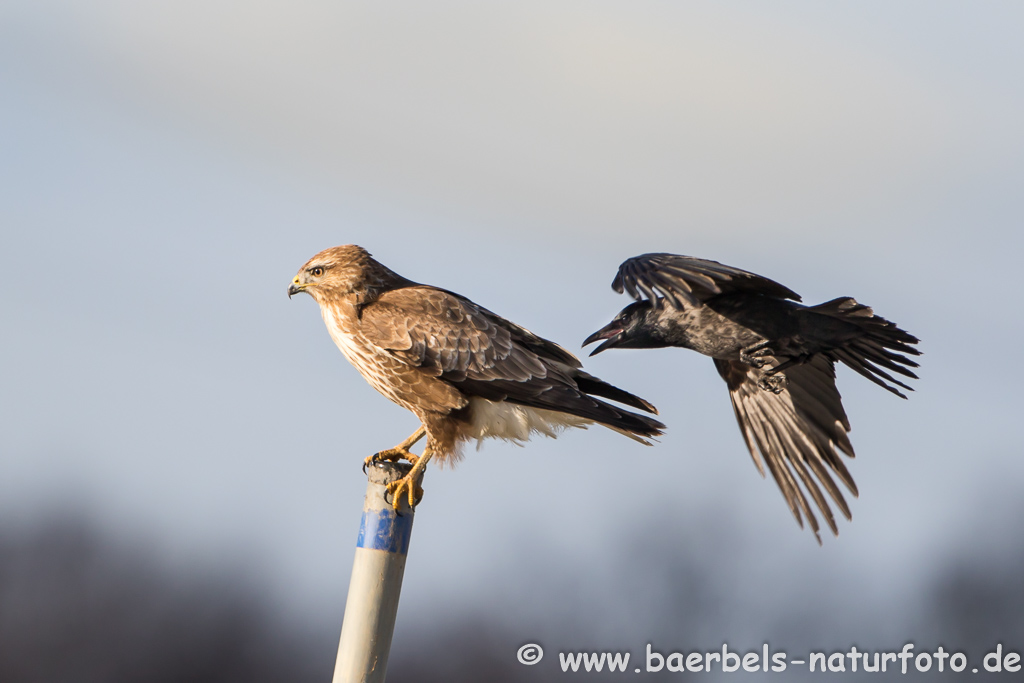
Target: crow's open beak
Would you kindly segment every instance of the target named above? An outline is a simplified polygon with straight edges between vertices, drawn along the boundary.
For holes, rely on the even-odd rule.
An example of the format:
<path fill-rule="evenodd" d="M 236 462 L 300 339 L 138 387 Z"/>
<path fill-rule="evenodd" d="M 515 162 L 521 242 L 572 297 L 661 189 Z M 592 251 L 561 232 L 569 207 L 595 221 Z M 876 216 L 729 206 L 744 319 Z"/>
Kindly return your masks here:
<path fill-rule="evenodd" d="M 615 348 L 623 335 L 623 329 L 613 322 L 592 334 L 584 340 L 583 345 L 584 347 L 599 340 L 606 340 L 588 355 L 593 356 L 608 348 Z"/>

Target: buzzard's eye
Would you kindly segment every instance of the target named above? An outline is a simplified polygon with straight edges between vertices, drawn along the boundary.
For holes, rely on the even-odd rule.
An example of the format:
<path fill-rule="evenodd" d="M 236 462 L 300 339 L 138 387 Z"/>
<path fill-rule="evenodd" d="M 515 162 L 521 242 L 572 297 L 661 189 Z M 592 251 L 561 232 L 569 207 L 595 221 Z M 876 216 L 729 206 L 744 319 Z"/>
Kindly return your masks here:
<path fill-rule="evenodd" d="M 324 269 L 321 267 L 315 267 L 310 271 L 313 276 L 315 277 L 319 277 L 323 275 Z"/>

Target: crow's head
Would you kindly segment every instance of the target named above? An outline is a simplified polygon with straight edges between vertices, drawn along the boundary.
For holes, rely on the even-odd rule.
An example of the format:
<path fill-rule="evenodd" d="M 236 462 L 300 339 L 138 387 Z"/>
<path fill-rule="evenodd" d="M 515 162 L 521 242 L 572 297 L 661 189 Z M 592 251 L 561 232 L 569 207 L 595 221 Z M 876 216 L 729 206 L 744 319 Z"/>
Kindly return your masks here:
<path fill-rule="evenodd" d="M 659 348 L 669 345 L 665 339 L 664 310 L 666 306 L 663 299 L 652 301 L 646 300 L 632 303 L 619 312 L 609 324 L 592 334 L 583 343 L 583 347 L 599 340 L 605 340 L 591 352 L 591 356 L 609 348 Z"/>

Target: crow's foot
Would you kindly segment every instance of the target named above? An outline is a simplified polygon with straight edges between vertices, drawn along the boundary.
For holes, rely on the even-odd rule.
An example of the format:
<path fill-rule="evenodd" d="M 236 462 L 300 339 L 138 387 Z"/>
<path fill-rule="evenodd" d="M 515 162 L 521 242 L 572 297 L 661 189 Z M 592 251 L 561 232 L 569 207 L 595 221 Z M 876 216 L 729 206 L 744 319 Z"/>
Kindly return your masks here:
<path fill-rule="evenodd" d="M 739 354 L 741 362 L 756 368 L 760 368 L 764 366 L 766 361 L 762 357 L 774 355 L 773 351 L 770 347 L 770 342 L 766 340 L 740 350 Z"/>
<path fill-rule="evenodd" d="M 758 387 L 766 391 L 769 391 L 777 395 L 781 393 L 785 389 L 787 382 L 785 376 L 781 374 L 774 374 L 770 375 L 767 375 L 758 381 Z"/>

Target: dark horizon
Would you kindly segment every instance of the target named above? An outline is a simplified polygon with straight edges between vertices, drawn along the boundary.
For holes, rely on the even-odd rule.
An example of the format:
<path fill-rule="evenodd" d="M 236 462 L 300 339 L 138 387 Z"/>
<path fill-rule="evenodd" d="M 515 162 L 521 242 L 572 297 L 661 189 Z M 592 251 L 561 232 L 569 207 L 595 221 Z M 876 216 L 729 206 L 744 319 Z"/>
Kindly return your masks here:
<path fill-rule="evenodd" d="M 567 592 L 563 576 L 535 574 L 495 595 L 495 599 L 452 613 L 438 600 L 414 614 L 401 608 L 389 666 L 388 681 L 519 681 L 560 680 L 559 652 L 630 652 L 632 666 L 645 667 L 646 644 L 662 654 L 720 651 L 724 643 L 732 653 L 760 652 L 763 643 L 795 660 L 812 652 L 896 652 L 912 641 L 915 655 L 943 648 L 968 655 L 968 669 L 950 680 L 966 679 L 996 645 L 1020 654 L 1024 635 L 1024 586 L 1019 577 L 1024 541 L 963 556 L 943 557 L 928 580 L 900 601 L 878 602 L 869 592 L 845 598 L 848 610 L 823 609 L 807 602 L 807 593 L 771 595 L 773 605 L 737 632 L 736 624 L 750 614 L 730 578 L 714 568 L 722 563 L 712 535 L 678 530 L 687 540 L 676 548 L 660 548 L 654 538 L 638 538 L 612 558 L 604 581 L 584 580 L 582 590 Z M 309 614 L 298 620 L 269 597 L 265 580 L 228 565 L 202 570 L 169 566 L 155 550 L 108 535 L 84 515 L 65 510 L 18 527 L 0 526 L 0 678 L 11 683 L 77 681 L 324 681 L 332 673 L 342 612 Z M 530 668 L 517 663 L 516 652 L 525 641 L 542 644 L 546 656 Z M 528 594 L 537 602 L 517 614 L 512 595 Z M 704 678 L 709 674 L 680 674 L 663 670 L 654 680 Z M 789 665 L 786 679 L 814 678 L 804 667 Z M 852 680 L 886 678 L 881 674 L 847 673 Z M 615 674 L 590 672 L 601 681 Z M 923 678 L 910 663 L 910 673 Z"/>

